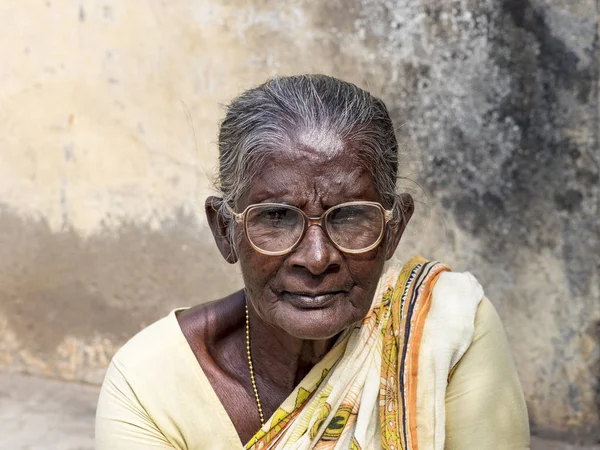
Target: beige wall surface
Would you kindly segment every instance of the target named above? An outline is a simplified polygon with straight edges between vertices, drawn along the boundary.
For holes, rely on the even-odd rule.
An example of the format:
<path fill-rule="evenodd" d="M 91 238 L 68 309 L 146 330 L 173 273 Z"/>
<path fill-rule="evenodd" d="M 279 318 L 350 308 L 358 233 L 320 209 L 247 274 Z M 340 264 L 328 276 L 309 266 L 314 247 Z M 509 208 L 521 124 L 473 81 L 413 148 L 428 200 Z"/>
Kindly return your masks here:
<path fill-rule="evenodd" d="M 220 260 L 203 217 L 203 200 L 212 192 L 218 125 L 225 104 L 239 93 L 273 75 L 318 72 L 345 78 L 384 98 L 398 126 L 403 149 L 403 187 L 418 195 L 418 216 L 397 256 L 401 261 L 414 251 L 449 262 L 458 270 L 470 270 L 480 279 L 504 320 L 527 397 L 533 429 L 543 435 L 575 436 L 591 442 L 600 438 L 600 249 L 598 168 L 600 137 L 598 14 L 596 1 L 388 0 L 315 1 L 233 0 L 79 0 L 24 0 L 0 4 L 0 369 L 94 383 L 100 382 L 110 357 L 133 333 L 176 307 L 212 300 L 241 286 L 238 269 Z"/>

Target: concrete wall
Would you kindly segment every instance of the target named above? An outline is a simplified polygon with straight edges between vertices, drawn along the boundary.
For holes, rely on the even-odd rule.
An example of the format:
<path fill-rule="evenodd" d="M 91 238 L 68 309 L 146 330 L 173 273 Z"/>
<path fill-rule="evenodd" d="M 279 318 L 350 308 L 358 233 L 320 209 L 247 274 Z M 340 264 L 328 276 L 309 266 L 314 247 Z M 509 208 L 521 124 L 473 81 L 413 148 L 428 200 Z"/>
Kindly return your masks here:
<path fill-rule="evenodd" d="M 598 6 L 595 0 L 560 2 L 556 0 L 367 0 L 297 1 L 183 0 L 159 1 L 24 0 L 0 3 L 0 256 L 0 368 L 72 380 L 99 382 L 111 354 L 133 333 L 174 307 L 214 299 L 240 285 L 237 269 L 220 261 L 201 213 L 216 160 L 215 139 L 223 104 L 236 94 L 274 74 L 321 72 L 339 76 L 368 88 L 386 100 L 398 124 L 405 155 L 403 186 L 419 196 L 419 214 L 397 256 L 402 260 L 415 250 L 476 273 L 504 319 L 526 394 L 534 431 L 542 435 L 575 436 L 589 442 L 600 439 L 600 343 L 599 106 Z"/>

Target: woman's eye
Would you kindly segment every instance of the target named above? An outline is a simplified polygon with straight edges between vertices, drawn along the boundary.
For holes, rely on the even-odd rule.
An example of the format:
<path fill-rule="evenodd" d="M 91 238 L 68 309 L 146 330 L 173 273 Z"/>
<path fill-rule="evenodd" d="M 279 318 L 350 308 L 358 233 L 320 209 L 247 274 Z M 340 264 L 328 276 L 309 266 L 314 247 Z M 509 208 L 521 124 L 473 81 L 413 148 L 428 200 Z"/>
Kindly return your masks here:
<path fill-rule="evenodd" d="M 345 208 L 341 208 L 332 214 L 332 219 L 337 222 L 353 221 L 365 219 L 366 217 L 365 212 L 359 208 L 347 207 Z"/>
<path fill-rule="evenodd" d="M 278 210 L 271 210 L 267 212 L 267 216 L 272 220 L 280 220 L 286 217 L 286 210 L 280 209 Z"/>
<path fill-rule="evenodd" d="M 275 224 L 279 224 L 288 222 L 292 220 L 293 215 L 289 209 L 283 208 L 273 208 L 262 211 L 259 217 L 262 221 Z"/>

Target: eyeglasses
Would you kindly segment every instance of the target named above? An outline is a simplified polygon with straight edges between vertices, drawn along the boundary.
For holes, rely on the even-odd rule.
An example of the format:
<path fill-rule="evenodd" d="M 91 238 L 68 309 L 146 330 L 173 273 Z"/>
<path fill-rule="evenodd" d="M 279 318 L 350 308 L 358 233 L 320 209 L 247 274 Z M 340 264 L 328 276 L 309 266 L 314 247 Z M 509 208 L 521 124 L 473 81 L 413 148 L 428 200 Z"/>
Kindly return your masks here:
<path fill-rule="evenodd" d="M 335 247 L 341 251 L 354 254 L 366 252 L 378 246 L 383 238 L 386 224 L 393 218 L 393 210 L 386 210 L 380 203 L 365 201 L 356 201 L 339 204 L 328 209 L 319 217 L 309 217 L 300 209 L 290 205 L 275 203 L 267 203 L 253 204 L 245 208 L 243 212 L 237 214 L 228 204 L 226 207 L 237 223 L 243 223 L 245 234 L 248 240 L 254 249 L 263 254 L 277 256 L 289 253 L 300 243 L 309 226 L 316 225 L 320 226 Z"/>

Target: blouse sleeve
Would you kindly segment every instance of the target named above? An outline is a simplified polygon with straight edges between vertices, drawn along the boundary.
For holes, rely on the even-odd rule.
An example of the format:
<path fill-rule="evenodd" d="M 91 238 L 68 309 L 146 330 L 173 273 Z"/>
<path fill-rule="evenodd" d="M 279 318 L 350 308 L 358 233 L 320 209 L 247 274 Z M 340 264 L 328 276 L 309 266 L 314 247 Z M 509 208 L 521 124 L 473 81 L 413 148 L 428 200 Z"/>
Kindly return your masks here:
<path fill-rule="evenodd" d="M 530 448 L 529 424 L 526 407 L 522 390 L 503 327 L 496 311 L 488 299 L 484 298 L 478 308 L 475 323 L 475 334 L 472 344 L 457 365 L 450 379 L 446 394 L 446 450 L 521 450 Z"/>
<path fill-rule="evenodd" d="M 96 450 L 145 450 L 149 449 L 166 450 L 176 449 L 167 440 L 144 409 L 126 378 L 113 361 L 108 368 L 101 390 L 97 408 L 95 430 Z"/>

